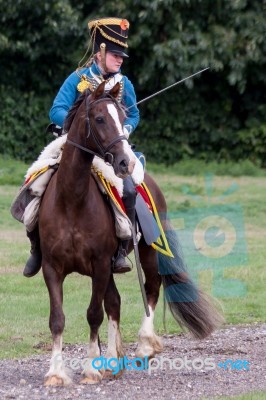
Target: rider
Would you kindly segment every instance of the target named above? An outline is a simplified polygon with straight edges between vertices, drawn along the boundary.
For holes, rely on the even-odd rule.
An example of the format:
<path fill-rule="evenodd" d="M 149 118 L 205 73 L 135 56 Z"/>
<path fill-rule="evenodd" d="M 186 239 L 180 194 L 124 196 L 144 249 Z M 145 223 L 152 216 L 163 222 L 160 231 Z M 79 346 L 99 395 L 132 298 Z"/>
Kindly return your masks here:
<path fill-rule="evenodd" d="M 118 81 L 120 85 L 120 91 L 118 99 L 126 108 L 126 112 L 127 116 L 124 123 L 124 134 L 128 137 L 132 133 L 139 123 L 139 111 L 136 105 L 136 97 L 134 87 L 128 78 L 121 73 L 121 68 L 124 58 L 128 57 L 125 51 L 128 47 L 127 41 L 128 35 L 129 23 L 126 19 L 116 18 L 103 18 L 91 20 L 88 24 L 91 38 L 87 52 L 79 64 L 79 66 L 64 82 L 55 98 L 49 114 L 51 120 L 54 124 L 54 131 L 58 134 L 62 134 L 64 122 L 69 110 L 83 91 L 88 88 L 92 93 L 102 81 L 106 81 L 105 88 L 108 92 Z M 41 254 L 39 240 L 38 227 L 31 232 L 26 232 L 31 242 L 31 255 L 25 266 L 23 274 L 28 277 L 34 276 L 41 269 Z M 135 207 L 136 191 L 131 177 L 124 178 L 124 189 L 123 200 L 127 215 L 133 224 L 135 220 Z M 119 245 L 119 249 L 113 265 L 113 272 L 126 272 L 132 269 L 125 258 L 127 254 L 129 241 L 124 239 Z M 88 52 L 90 47 L 93 49 L 88 60 L 82 65 L 80 65 Z"/>

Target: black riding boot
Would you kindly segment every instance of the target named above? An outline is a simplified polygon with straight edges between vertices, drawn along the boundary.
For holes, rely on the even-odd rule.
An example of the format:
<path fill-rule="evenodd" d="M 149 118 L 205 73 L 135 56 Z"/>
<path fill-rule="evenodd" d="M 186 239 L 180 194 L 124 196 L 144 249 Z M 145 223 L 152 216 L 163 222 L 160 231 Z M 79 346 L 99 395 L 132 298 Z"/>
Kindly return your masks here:
<path fill-rule="evenodd" d="M 130 176 L 124 180 L 124 194 L 123 198 L 126 211 L 126 213 L 132 224 L 132 226 L 135 226 L 135 209 L 136 195 L 135 186 Z M 122 273 L 131 271 L 132 266 L 128 259 L 126 258 L 128 253 L 128 249 L 131 239 L 127 240 L 122 240 L 119 245 L 118 253 L 114 261 L 112 269 L 112 273 Z"/>
<path fill-rule="evenodd" d="M 114 261 L 113 267 L 112 268 L 112 272 L 115 273 L 123 273 L 131 271 L 132 268 L 130 262 L 127 260 L 126 256 L 127 258 L 128 247 L 130 240 L 123 240 L 125 241 L 121 241 L 119 245 L 118 253 Z"/>
<path fill-rule="evenodd" d="M 126 258 L 128 254 L 128 249 L 131 239 L 127 240 L 123 240 L 120 242 L 117 256 L 115 259 L 112 269 L 113 273 L 122 273 L 131 271 L 132 267 L 130 261 Z M 129 218 L 131 222 L 133 227 L 135 226 L 135 208 L 126 211 Z"/>
<path fill-rule="evenodd" d="M 30 240 L 31 244 L 31 255 L 27 262 L 23 272 L 24 277 L 31 277 L 37 274 L 39 271 L 41 267 L 42 257 L 40 246 L 40 242 L 39 235 L 38 226 L 31 232 L 27 231 L 27 235 Z"/>

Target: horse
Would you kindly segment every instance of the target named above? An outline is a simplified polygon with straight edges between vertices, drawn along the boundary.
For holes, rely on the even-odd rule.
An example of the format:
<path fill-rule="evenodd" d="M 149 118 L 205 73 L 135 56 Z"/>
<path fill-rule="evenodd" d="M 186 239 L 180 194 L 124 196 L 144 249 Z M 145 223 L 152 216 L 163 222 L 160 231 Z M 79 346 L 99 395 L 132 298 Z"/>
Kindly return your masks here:
<path fill-rule="evenodd" d="M 71 378 L 64 367 L 62 348 L 65 319 L 62 305 L 63 301 L 63 282 L 67 275 L 74 272 L 91 277 L 92 283 L 91 301 L 87 310 L 87 319 L 90 329 L 88 356 L 81 383 L 91 384 L 100 382 L 103 377 L 110 376 L 110 370 L 95 369 L 93 361 L 101 355 L 99 336 L 99 330 L 104 317 L 104 307 L 108 320 L 108 341 L 106 359 L 121 359 L 125 356 L 120 331 L 120 313 L 121 301 L 111 268 L 111 260 L 118 247 L 118 241 L 115 230 L 113 212 L 100 191 L 92 173 L 92 162 L 95 155 L 112 164 L 115 174 L 122 179 L 131 174 L 134 168 L 135 156 L 123 131 L 123 123 L 126 116 L 125 111 L 117 99 L 119 88 L 118 83 L 106 94 L 103 81 L 93 93 L 83 92 L 68 113 L 64 127 L 68 134 L 58 169 L 52 177 L 44 194 L 39 212 L 39 229 L 43 274 L 50 298 L 50 313 L 49 322 L 53 343 L 49 370 L 45 376 L 44 385 L 66 385 L 71 383 Z M 139 255 L 145 279 L 145 289 L 150 316 L 145 314 L 140 328 L 136 356 L 142 359 L 146 356 L 149 360 L 162 351 L 162 342 L 154 331 L 153 319 L 162 282 L 165 289 L 176 287 L 174 296 L 165 297 L 176 320 L 200 338 L 206 337 L 218 326 L 219 315 L 202 293 L 193 286 L 185 268 L 175 265 L 178 261 L 178 253 L 170 263 L 165 255 L 167 273 L 159 271 L 157 252 L 141 238 L 139 242 Z M 155 202 L 159 215 L 166 215 L 167 209 L 165 198 L 154 180 L 145 172 L 145 182 Z M 162 226 L 165 231 L 169 230 L 167 218 L 162 217 Z M 169 242 L 177 240 L 168 235 Z"/>

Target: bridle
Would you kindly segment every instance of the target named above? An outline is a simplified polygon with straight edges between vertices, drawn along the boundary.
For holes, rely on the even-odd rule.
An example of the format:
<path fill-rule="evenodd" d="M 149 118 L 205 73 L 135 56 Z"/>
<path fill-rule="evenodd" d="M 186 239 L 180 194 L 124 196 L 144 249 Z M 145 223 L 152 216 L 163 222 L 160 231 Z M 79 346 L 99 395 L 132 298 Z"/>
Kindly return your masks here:
<path fill-rule="evenodd" d="M 106 94 L 105 97 L 89 102 L 89 94 L 86 98 L 86 129 L 87 131 L 86 142 L 90 136 L 96 145 L 98 151 L 94 151 L 73 141 L 69 139 L 65 140 L 69 143 L 79 149 L 98 157 L 102 158 L 107 164 L 113 165 L 114 161 L 114 157 L 112 153 L 110 153 L 111 148 L 121 141 L 125 140 L 128 141 L 127 137 L 125 135 L 121 135 L 114 139 L 105 147 L 101 143 L 97 135 L 91 125 L 89 114 L 91 107 L 101 102 L 108 101 L 112 101 L 118 109 L 122 110 L 121 106 L 115 98 L 108 94 Z"/>

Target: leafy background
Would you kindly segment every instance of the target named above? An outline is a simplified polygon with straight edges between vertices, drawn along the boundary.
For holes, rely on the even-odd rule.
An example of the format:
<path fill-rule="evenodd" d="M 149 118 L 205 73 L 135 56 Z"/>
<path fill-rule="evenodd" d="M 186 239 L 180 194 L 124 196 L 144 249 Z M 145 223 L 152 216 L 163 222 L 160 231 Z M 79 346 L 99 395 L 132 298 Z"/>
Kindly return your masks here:
<path fill-rule="evenodd" d="M 120 16 L 130 21 L 129 49 L 130 59 L 123 64 L 123 71 L 133 83 L 139 100 L 205 67 L 210 67 L 210 70 L 140 105 L 141 122 L 133 137 L 134 142 L 150 161 L 171 165 L 180 160 L 195 158 L 210 161 L 248 160 L 260 167 L 266 167 L 266 125 L 265 121 L 266 107 L 266 44 L 265 40 L 266 22 L 265 16 L 266 0 L 126 0 L 108 1 L 44 0 L 0 0 L 0 108 L 0 153 L 28 162 L 34 160 L 46 143 L 53 139 L 44 133 L 49 122 L 48 115 L 53 99 L 64 80 L 76 67 L 86 50 L 89 40 L 87 21 L 95 17 L 108 16 Z"/>

